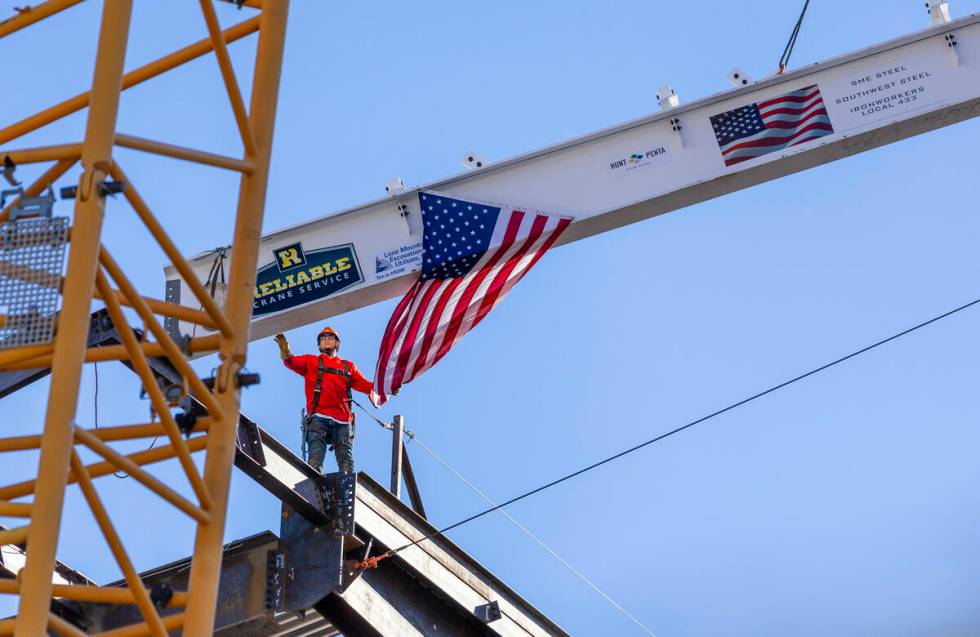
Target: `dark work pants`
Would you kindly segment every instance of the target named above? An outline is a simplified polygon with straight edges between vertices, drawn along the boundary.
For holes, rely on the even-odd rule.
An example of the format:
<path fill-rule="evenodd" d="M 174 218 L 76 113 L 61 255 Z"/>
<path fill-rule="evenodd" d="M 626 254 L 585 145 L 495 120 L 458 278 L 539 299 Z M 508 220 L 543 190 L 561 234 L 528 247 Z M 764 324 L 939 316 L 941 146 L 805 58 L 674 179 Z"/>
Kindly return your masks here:
<path fill-rule="evenodd" d="M 308 463 L 315 468 L 318 472 L 322 470 L 325 455 L 328 447 L 332 447 L 337 463 L 340 472 L 353 472 L 354 465 L 353 454 L 353 436 L 350 424 L 338 422 L 330 418 L 316 415 L 307 427 L 306 440 L 308 448 Z"/>

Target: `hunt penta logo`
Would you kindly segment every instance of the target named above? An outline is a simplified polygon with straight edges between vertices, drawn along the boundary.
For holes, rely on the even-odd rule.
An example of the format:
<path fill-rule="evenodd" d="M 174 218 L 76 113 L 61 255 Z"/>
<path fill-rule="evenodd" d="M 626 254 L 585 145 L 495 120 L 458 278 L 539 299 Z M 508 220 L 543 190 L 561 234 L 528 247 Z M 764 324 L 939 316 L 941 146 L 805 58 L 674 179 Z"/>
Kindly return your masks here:
<path fill-rule="evenodd" d="M 330 296 L 363 281 L 363 276 L 352 244 L 328 247 L 307 251 L 298 242 L 272 250 L 275 261 L 258 269 L 253 298 L 253 316 L 278 312 Z"/>

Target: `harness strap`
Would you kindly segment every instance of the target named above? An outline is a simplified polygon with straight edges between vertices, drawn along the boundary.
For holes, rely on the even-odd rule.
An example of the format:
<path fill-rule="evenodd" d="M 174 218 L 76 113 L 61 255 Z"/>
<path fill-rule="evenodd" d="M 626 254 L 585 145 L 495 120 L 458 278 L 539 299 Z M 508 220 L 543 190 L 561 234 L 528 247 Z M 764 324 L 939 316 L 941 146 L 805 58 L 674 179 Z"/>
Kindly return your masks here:
<path fill-rule="evenodd" d="M 351 407 L 352 395 L 352 387 L 351 374 L 348 361 L 342 358 L 342 362 L 344 369 L 344 374 L 346 382 L 346 392 L 348 404 L 349 409 Z"/>
<path fill-rule="evenodd" d="M 323 373 L 329 369 L 323 363 L 322 354 L 318 358 L 318 366 L 314 389 L 313 400 L 312 398 L 310 418 L 315 415 L 322 389 L 322 383 Z"/>
<path fill-rule="evenodd" d="M 349 407 L 352 400 L 352 376 L 348 361 L 344 359 L 341 360 L 343 367 L 343 371 L 333 368 L 325 366 L 323 361 L 322 354 L 318 358 L 318 365 L 310 416 L 315 415 L 322 389 L 322 384 L 323 374 L 327 373 L 344 376 L 346 383 L 346 392 Z"/>

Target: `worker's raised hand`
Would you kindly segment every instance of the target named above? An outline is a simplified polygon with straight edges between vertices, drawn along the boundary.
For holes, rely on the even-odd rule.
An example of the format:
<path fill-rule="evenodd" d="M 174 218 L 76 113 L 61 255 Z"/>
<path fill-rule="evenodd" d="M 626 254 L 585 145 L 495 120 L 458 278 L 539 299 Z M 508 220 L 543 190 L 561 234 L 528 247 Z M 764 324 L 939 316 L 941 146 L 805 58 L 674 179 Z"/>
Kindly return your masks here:
<path fill-rule="evenodd" d="M 280 355 L 283 360 L 292 356 L 289 343 L 287 337 L 282 333 L 278 333 L 274 335 L 274 339 L 280 350 Z"/>
<path fill-rule="evenodd" d="M 379 394 L 375 391 L 371 390 L 369 394 L 369 399 L 372 405 L 376 408 L 380 408 L 380 398 Z"/>

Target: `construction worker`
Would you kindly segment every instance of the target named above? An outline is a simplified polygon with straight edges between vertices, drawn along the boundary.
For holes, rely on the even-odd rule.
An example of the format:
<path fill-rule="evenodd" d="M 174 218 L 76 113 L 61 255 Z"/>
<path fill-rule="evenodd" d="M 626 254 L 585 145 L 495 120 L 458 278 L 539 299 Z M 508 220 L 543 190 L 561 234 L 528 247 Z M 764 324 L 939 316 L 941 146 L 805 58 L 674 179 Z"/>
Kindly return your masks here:
<path fill-rule="evenodd" d="M 340 338 L 337 332 L 326 326 L 317 336 L 319 355 L 293 355 L 285 334 L 277 333 L 274 338 L 280 349 L 280 355 L 286 367 L 305 377 L 306 410 L 303 422 L 303 441 L 308 450 L 307 462 L 320 472 L 326 451 L 330 447 L 334 452 L 339 471 L 351 474 L 354 470 L 353 451 L 354 428 L 351 389 L 368 395 L 373 405 L 377 406 L 377 394 L 372 390 L 373 382 L 365 378 L 353 363 L 339 357 Z"/>

